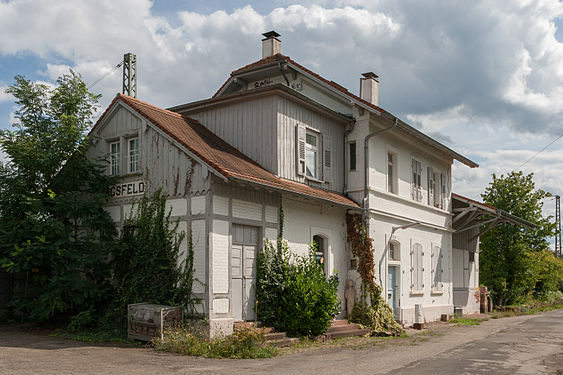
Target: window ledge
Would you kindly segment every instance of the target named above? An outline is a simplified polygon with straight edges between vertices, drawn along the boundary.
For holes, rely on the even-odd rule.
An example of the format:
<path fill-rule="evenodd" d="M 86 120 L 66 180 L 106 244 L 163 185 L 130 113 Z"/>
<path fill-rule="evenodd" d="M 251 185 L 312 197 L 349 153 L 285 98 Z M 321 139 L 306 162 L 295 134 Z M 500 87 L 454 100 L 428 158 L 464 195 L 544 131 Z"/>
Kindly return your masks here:
<path fill-rule="evenodd" d="M 305 177 L 307 181 L 309 181 L 322 184 L 327 183 L 326 181 L 320 180 L 315 178 L 309 177 L 305 176 L 307 177 Z"/>
<path fill-rule="evenodd" d="M 442 291 L 436 290 L 432 290 L 434 291 L 431 291 L 431 295 L 442 295 L 445 293 Z"/>
<path fill-rule="evenodd" d="M 400 265 L 400 260 L 396 259 L 389 259 L 388 262 L 389 265 Z"/>
<path fill-rule="evenodd" d="M 424 295 L 424 291 L 413 291 L 411 289 L 410 293 L 410 296 L 422 296 Z"/>

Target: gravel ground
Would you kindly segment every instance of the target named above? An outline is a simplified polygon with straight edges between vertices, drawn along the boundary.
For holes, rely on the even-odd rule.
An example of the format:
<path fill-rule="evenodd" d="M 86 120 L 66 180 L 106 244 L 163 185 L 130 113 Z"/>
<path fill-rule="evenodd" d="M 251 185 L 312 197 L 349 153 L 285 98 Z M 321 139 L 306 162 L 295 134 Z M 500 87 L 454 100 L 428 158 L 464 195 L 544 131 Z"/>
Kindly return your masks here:
<path fill-rule="evenodd" d="M 545 314 L 520 316 L 486 321 L 477 326 L 465 326 L 459 327 L 446 323 L 431 323 L 430 328 L 406 338 L 352 338 L 319 345 L 307 345 L 284 351 L 282 355 L 271 359 L 253 360 L 223 360 L 192 357 L 156 352 L 150 348 L 127 345 L 99 345 L 76 342 L 47 336 L 43 330 L 38 332 L 10 327 L 0 327 L 0 374 L 119 374 L 124 373 L 157 374 L 304 374 L 365 374 L 382 373 L 405 374 L 476 374 L 483 373 L 506 374 L 563 374 L 563 310 L 557 310 Z"/>

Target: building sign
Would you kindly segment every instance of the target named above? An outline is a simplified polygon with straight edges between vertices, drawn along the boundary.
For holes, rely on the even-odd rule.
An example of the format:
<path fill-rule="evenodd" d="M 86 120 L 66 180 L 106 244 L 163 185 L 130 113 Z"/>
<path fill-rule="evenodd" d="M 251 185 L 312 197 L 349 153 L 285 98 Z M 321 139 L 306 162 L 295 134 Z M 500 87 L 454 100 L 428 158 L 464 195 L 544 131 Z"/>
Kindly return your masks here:
<path fill-rule="evenodd" d="M 110 197 L 114 198 L 121 197 L 125 197 L 137 195 L 141 195 L 144 193 L 145 189 L 144 181 L 134 181 L 132 182 L 128 182 L 117 185 L 111 186 L 109 190 L 110 190 Z"/>

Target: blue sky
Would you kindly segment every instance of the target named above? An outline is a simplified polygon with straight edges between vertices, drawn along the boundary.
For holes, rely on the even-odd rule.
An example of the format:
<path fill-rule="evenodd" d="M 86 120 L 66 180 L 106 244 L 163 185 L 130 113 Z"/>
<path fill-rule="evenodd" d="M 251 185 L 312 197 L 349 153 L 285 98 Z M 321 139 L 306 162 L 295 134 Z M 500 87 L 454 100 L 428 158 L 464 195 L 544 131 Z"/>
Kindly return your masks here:
<path fill-rule="evenodd" d="M 274 29 L 282 35 L 282 52 L 316 72 L 343 85 L 353 92 L 358 92 L 360 73 L 375 71 L 381 79 L 381 106 L 478 163 L 482 166 L 474 170 L 455 164 L 454 188 L 457 192 L 478 199 L 493 173 L 501 174 L 517 167 L 563 132 L 563 3 L 557 0 L 468 1 L 365 0 L 277 1 L 194 1 L 102 0 L 94 2 L 85 0 L 0 0 L 0 128 L 9 128 L 14 105 L 11 97 L 3 93 L 17 73 L 38 81 L 53 82 L 70 68 L 82 74 L 88 84 L 112 70 L 126 52 L 135 52 L 138 58 L 139 98 L 159 106 L 166 107 L 211 96 L 232 70 L 260 58 L 261 33 Z M 563 142 L 562 138 L 522 168 L 523 172 L 534 172 L 539 186 L 558 194 L 563 194 Z M 119 90 L 121 71 L 117 71 L 92 88 L 103 95 L 100 110 L 104 109 Z"/>

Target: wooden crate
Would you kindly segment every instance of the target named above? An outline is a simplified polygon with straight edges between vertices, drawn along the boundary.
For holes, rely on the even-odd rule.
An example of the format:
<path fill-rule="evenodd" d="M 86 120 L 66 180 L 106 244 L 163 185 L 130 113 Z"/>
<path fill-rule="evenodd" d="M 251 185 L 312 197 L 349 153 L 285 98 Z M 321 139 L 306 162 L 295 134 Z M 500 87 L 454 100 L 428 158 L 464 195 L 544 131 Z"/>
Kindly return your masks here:
<path fill-rule="evenodd" d="M 145 303 L 128 304 L 128 340 L 134 340 L 149 341 L 155 338 L 162 338 L 165 330 L 182 322 L 183 316 L 183 312 L 181 307 L 175 306 L 158 305 Z"/>

